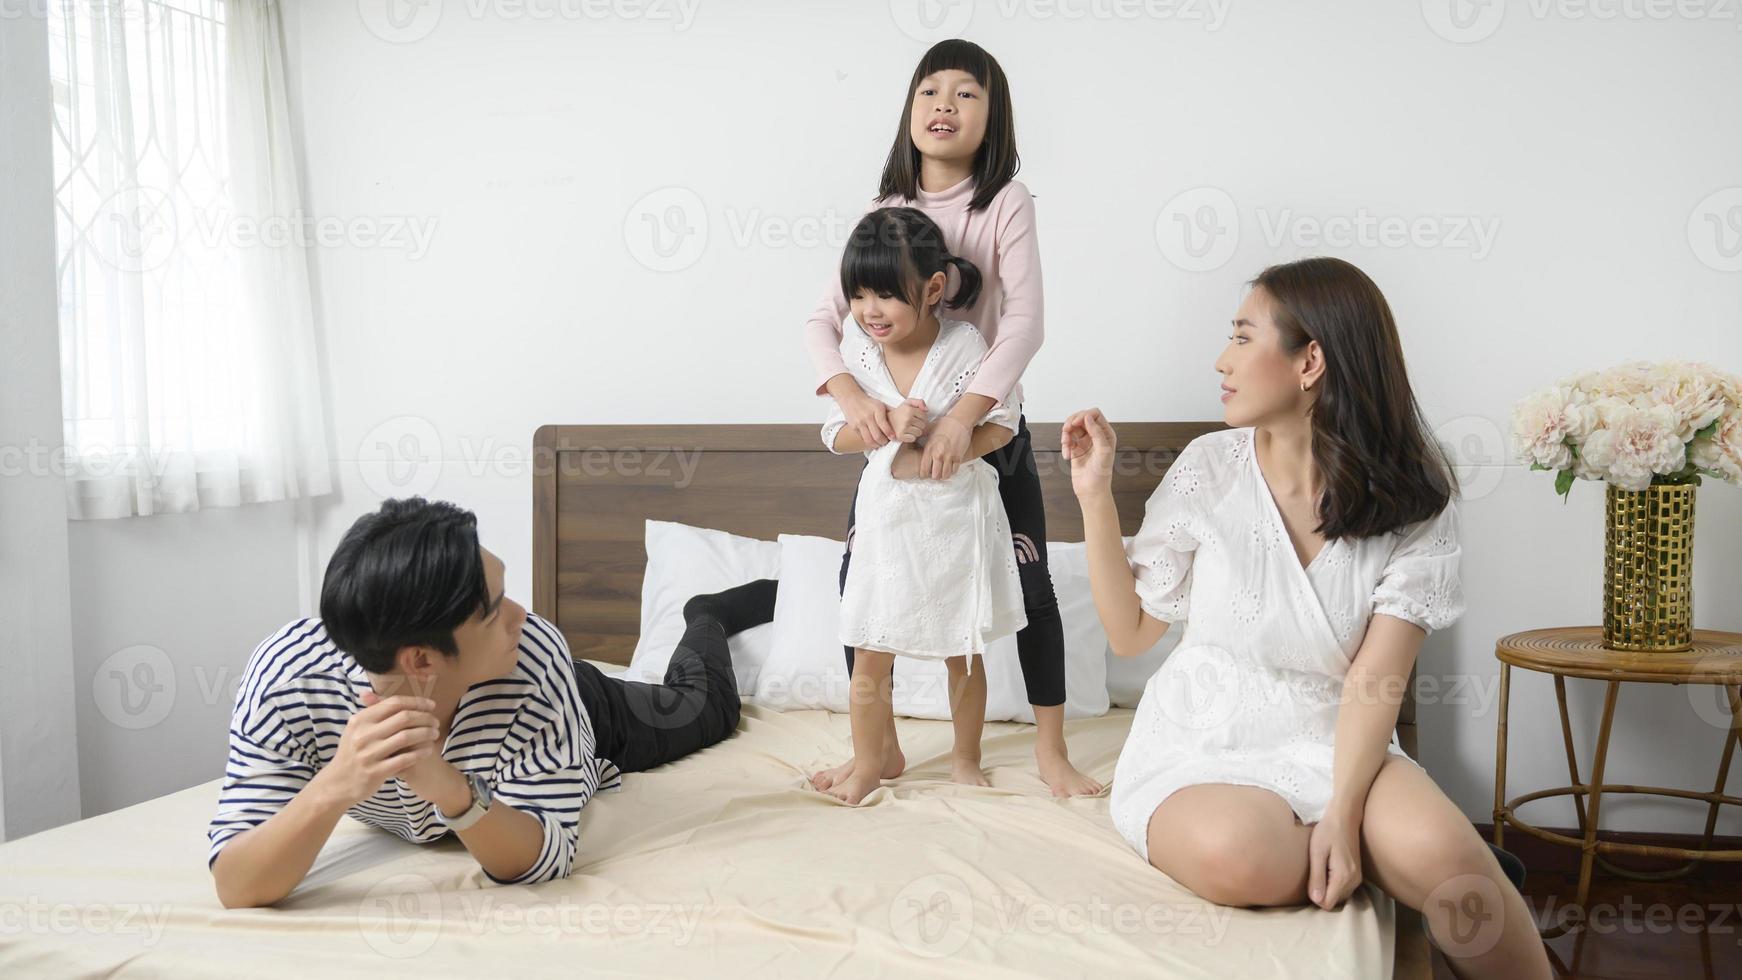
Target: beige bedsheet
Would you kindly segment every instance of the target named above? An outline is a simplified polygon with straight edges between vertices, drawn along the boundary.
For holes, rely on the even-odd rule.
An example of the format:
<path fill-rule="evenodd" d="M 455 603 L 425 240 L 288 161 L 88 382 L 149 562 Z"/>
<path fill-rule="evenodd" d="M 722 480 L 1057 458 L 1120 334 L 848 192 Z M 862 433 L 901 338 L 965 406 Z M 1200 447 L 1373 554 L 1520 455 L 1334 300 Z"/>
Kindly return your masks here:
<path fill-rule="evenodd" d="M 630 776 L 622 793 L 599 796 L 583 813 L 580 861 L 571 879 L 528 887 L 493 887 L 454 840 L 420 848 L 345 818 L 306 881 L 276 909 L 227 911 L 217 904 L 205 865 L 205 827 L 216 797 L 215 782 L 0 846 L 0 976 L 344 977 L 405 975 L 914 976 L 1389 977 L 1392 969 L 1392 903 L 1364 889 L 1339 912 L 1226 910 L 1203 903 L 1140 861 L 1111 828 L 1105 798 L 1054 801 L 1034 771 L 1031 727 L 989 724 L 984 749 L 992 787 L 970 789 L 947 782 L 948 723 L 900 720 L 910 771 L 853 809 L 804 787 L 805 772 L 849 751 L 848 718 L 821 712 L 778 713 L 747 706 L 740 731 L 726 742 L 656 772 Z M 1087 771 L 1107 781 L 1131 719 L 1129 710 L 1069 725 L 1073 755 Z"/>

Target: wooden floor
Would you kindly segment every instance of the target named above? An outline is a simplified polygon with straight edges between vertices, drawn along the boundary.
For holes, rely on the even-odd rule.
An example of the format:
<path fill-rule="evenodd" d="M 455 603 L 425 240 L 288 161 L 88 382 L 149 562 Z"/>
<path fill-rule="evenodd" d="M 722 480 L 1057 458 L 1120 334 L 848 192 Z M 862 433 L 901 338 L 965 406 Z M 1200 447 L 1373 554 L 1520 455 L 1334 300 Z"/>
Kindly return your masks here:
<path fill-rule="evenodd" d="M 1742 886 L 1733 875 L 1721 872 L 1675 881 L 1656 883 L 1629 881 L 1602 874 L 1593 883 L 1590 928 L 1547 941 L 1556 976 L 1610 980 L 1649 978 L 1732 980 L 1742 976 Z M 1570 901 L 1575 892 L 1576 876 L 1559 870 L 1527 874 L 1524 893 L 1533 910 L 1545 921 Z M 1451 979 L 1453 975 L 1435 952 L 1434 977 Z"/>

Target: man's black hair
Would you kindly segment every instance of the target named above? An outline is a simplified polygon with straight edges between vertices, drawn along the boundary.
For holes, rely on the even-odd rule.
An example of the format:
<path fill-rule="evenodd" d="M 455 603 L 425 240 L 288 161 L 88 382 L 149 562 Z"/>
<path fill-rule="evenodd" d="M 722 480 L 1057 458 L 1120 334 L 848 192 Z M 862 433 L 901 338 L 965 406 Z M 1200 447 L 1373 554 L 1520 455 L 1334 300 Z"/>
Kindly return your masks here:
<path fill-rule="evenodd" d="M 368 671 L 378 674 L 392 672 L 397 651 L 406 646 L 428 646 L 451 656 L 459 654 L 453 631 L 490 601 L 474 513 L 449 503 L 415 498 L 385 500 L 377 511 L 360 517 L 343 536 L 326 569 L 320 600 L 320 613 L 330 639 Z"/>

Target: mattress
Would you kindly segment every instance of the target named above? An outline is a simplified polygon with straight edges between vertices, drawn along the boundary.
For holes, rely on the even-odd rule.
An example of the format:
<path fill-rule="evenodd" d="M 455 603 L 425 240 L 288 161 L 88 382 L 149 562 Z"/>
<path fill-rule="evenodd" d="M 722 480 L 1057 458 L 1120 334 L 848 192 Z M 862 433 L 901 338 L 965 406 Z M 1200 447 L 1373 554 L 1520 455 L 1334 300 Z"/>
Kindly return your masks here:
<path fill-rule="evenodd" d="M 274 909 L 223 910 L 205 864 L 205 829 L 215 804 L 218 781 L 0 845 L 0 976 L 354 977 L 421 976 L 903 976 L 1389 977 L 1392 970 L 1393 904 L 1366 885 L 1341 909 L 1234 910 L 1204 903 L 1140 860 L 1112 829 L 1105 797 L 1056 801 L 1035 773 L 1032 726 L 991 722 L 983 742 L 990 787 L 969 788 L 948 782 L 949 723 L 899 718 L 910 768 L 855 809 L 805 787 L 807 773 L 850 752 L 848 717 L 819 711 L 778 712 L 746 705 L 739 732 L 719 745 L 650 773 L 629 775 L 623 792 L 597 796 L 583 811 L 578 862 L 570 879 L 531 886 L 493 886 L 456 840 L 416 846 L 344 817 L 306 880 Z M 1073 757 L 1086 772 L 1109 782 L 1132 712 L 1118 710 L 1067 726 Z"/>

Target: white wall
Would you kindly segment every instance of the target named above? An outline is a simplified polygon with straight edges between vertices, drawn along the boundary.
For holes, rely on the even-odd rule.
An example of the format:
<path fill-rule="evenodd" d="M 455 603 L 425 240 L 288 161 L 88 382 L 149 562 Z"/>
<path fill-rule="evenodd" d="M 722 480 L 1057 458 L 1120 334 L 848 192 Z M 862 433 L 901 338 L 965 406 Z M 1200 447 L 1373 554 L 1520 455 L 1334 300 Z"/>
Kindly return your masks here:
<path fill-rule="evenodd" d="M 78 681 L 77 720 L 83 815 L 89 817 L 220 777 L 226 756 L 228 721 L 247 658 L 260 641 L 300 613 L 294 502 L 109 521 L 81 521 L 68 523 L 73 604 L 73 665 Z"/>
<path fill-rule="evenodd" d="M 64 486 L 50 463 L 52 451 L 62 444 L 54 267 L 53 170 L 48 138 L 51 117 L 46 24 L 39 16 L 0 16 L 0 146 L 5 152 L 4 179 L 0 179 L 0 351 L 0 486 L 0 841 L 77 819 L 79 810 Z"/>
<path fill-rule="evenodd" d="M 1489 820 L 1493 794 L 1495 638 L 1511 630 L 1598 620 L 1601 488 L 1582 484 L 1564 506 L 1544 478 L 1508 463 L 1502 436 L 1513 401 L 1565 373 L 1637 357 L 1687 357 L 1742 370 L 1742 277 L 1688 239 L 1697 205 L 1715 191 L 1742 184 L 1741 35 L 1732 21 L 1607 19 L 1512 3 L 1492 36 L 1435 32 L 1421 4 L 1371 1 L 1336 6 L 1249 0 L 1225 8 L 1226 21 L 1047 16 L 1054 6 L 983 2 L 941 8 L 999 57 L 1013 82 L 1025 182 L 1038 197 L 1050 339 L 1025 378 L 1031 420 L 1054 420 L 1093 403 L 1115 420 L 1218 419 L 1213 363 L 1242 283 L 1267 263 L 1320 252 L 1345 256 L 1372 273 L 1396 307 L 1420 400 L 1469 467 L 1465 517 L 1469 616 L 1430 642 L 1421 667 L 1442 685 L 1420 714 L 1427 764 L 1473 820 Z M 474 507 L 518 594 L 530 593 L 530 482 L 522 464 L 540 423 L 818 422 L 798 331 L 838 257 L 838 240 L 873 189 L 921 42 L 897 28 L 901 4 L 740 2 L 699 6 L 686 27 L 650 17 L 585 17 L 593 5 L 472 0 L 420 7 L 408 24 L 344 3 L 286 7 L 310 209 L 343 231 L 315 261 L 342 492 L 320 508 L 319 554 L 383 495 L 420 491 Z M 1683 690 L 1629 688 L 1621 699 L 1611 778 L 1704 787 L 1712 780 L 1721 739 Z M 1734 573 L 1742 563 L 1742 490 L 1711 484 L 1701 493 L 1697 575 L 1699 626 L 1742 630 Z M 1521 677 L 1513 688 L 1513 792 L 1566 781 L 1547 681 Z M 1306 237 L 1316 222 L 1367 215 L 1457 233 L 1459 218 L 1499 224 L 1491 244 L 1326 247 Z M 1223 265 L 1192 272 L 1169 208 L 1219 200 L 1240 228 Z M 644 222 L 685 200 L 684 224 L 706 230 L 692 264 L 661 272 Z M 1604 823 L 1638 829 L 1698 829 L 1704 812 L 1615 802 Z M 1591 744 L 1596 692 L 1574 683 L 1581 744 Z M 1543 806 L 1540 823 L 1571 825 L 1571 807 Z M 1227 195 L 1175 199 L 1204 185 Z M 433 235 L 420 245 L 398 222 Z"/>

